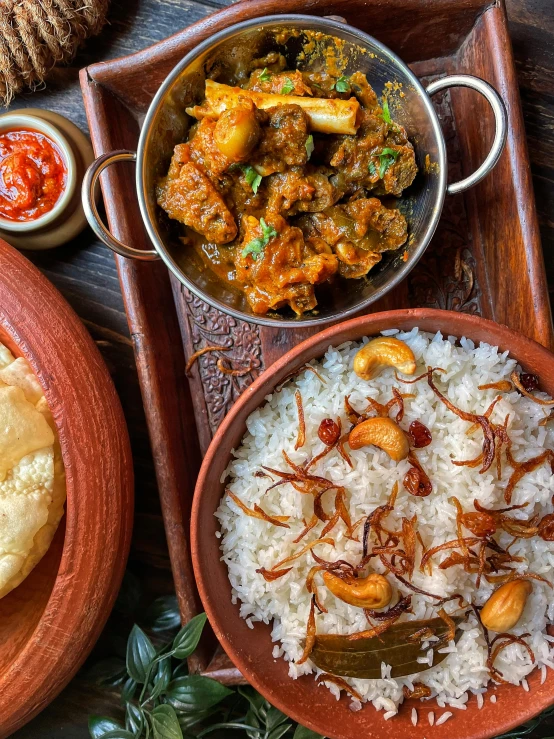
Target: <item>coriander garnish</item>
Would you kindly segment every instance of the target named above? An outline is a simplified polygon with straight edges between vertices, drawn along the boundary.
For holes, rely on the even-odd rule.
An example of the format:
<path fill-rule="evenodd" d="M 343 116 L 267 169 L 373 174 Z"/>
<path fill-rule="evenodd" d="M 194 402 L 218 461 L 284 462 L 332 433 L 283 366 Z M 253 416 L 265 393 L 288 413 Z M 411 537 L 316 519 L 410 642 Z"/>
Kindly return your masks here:
<path fill-rule="evenodd" d="M 262 254 L 266 246 L 270 240 L 278 235 L 276 230 L 265 222 L 264 218 L 260 218 L 260 226 L 262 230 L 262 236 L 254 239 L 246 245 L 242 252 L 242 258 L 251 255 L 254 260 L 257 260 L 258 256 Z"/>
<path fill-rule="evenodd" d="M 391 124 L 392 122 L 387 98 L 383 98 L 382 113 L 382 117 L 384 121 L 388 124 Z"/>
<path fill-rule="evenodd" d="M 262 82 L 267 82 L 271 79 L 271 74 L 267 68 L 268 67 L 265 67 L 262 72 L 259 76 L 259 81 Z"/>
<path fill-rule="evenodd" d="M 294 85 L 290 78 L 286 78 L 285 80 L 285 84 L 283 86 L 281 90 L 281 94 L 283 95 L 287 95 L 291 93 L 294 89 Z"/>
<path fill-rule="evenodd" d="M 382 178 L 390 166 L 395 162 L 399 155 L 399 151 L 386 147 L 379 155 L 380 164 L 379 173 L 379 177 Z"/>
<path fill-rule="evenodd" d="M 337 79 L 334 85 L 335 90 L 340 93 L 344 93 L 349 92 L 350 88 L 350 83 L 348 77 L 343 75 Z"/>
<path fill-rule="evenodd" d="M 262 176 L 255 170 L 255 168 L 248 164 L 243 164 L 242 168 L 245 178 L 247 182 L 251 187 L 255 195 L 257 192 L 260 184 L 262 180 Z"/>
<path fill-rule="evenodd" d="M 370 161 L 368 165 L 369 174 L 373 177 L 375 176 L 377 172 L 376 167 L 373 161 Z"/>
<path fill-rule="evenodd" d="M 308 160 L 309 160 L 314 150 L 314 143 L 313 136 L 311 133 L 307 138 L 305 143 L 306 153 L 307 151 Z"/>

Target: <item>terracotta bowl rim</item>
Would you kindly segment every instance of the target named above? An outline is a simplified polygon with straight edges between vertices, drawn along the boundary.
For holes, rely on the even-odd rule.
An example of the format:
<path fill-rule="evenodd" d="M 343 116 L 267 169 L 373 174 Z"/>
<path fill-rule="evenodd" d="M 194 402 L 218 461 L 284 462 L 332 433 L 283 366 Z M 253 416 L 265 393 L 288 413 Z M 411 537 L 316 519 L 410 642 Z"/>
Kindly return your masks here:
<path fill-rule="evenodd" d="M 123 575 L 130 546 L 133 510 L 133 473 L 130 443 L 121 405 L 111 377 L 94 341 L 73 309 L 51 282 L 22 254 L 0 238 L 0 261 L 17 270 L 20 281 L 15 290 L 8 281 L 4 291 L 13 304 L 8 307 L 0 305 L 0 339 L 15 355 L 24 357 L 30 364 L 41 386 L 56 423 L 67 480 L 67 496 L 60 527 L 65 526 L 60 562 L 42 613 L 29 637 L 12 661 L 0 675 L 0 685 L 25 684 L 25 676 L 29 670 L 38 670 L 44 677 L 40 684 L 21 688 L 30 691 L 23 707 L 13 700 L 8 704 L 0 697 L 3 714 L 0 719 L 0 736 L 7 736 L 32 718 L 62 690 L 79 668 L 94 645 L 110 613 Z M 109 571 L 97 566 L 84 580 L 79 577 L 85 560 L 102 561 L 98 540 L 88 540 L 82 524 L 87 518 L 95 530 L 101 524 L 93 524 L 99 510 L 89 504 L 92 483 L 86 483 L 85 463 L 77 441 L 73 444 L 68 435 L 78 413 L 87 414 L 92 434 L 96 424 L 107 418 L 113 423 L 112 459 L 95 462 L 94 476 L 103 476 L 107 483 L 103 493 L 95 486 L 94 493 L 101 498 L 105 510 L 119 511 L 119 519 L 106 527 L 104 539 L 112 548 Z M 68 376 L 76 376 L 71 369 L 78 355 L 93 382 L 83 389 L 72 385 L 66 393 L 56 379 L 56 370 Z M 57 353 L 57 366 L 40 366 L 37 359 L 64 336 L 74 349 L 73 357 Z M 33 310 L 25 312 L 25 302 L 18 299 L 23 291 L 31 291 L 37 305 L 36 315 L 44 308 L 44 319 L 40 318 L 34 329 L 30 328 L 36 316 Z M 72 607 L 80 616 L 73 632 L 64 627 L 68 613 L 67 600 L 71 596 Z M 78 552 L 73 534 L 80 530 L 84 541 L 83 553 Z M 50 641 L 56 647 L 47 653 L 40 649 Z M 30 332 L 35 330 L 43 333 L 29 341 Z M 86 406 L 96 399 L 97 407 Z M 12 320 L 14 315 L 22 318 L 17 323 Z M 92 595 L 90 581 L 95 584 Z"/>
<path fill-rule="evenodd" d="M 225 618 L 220 618 L 212 604 L 209 581 L 204 580 L 200 562 L 200 548 L 203 538 L 199 520 L 207 474 L 220 452 L 221 444 L 237 418 L 262 387 L 266 386 L 263 397 L 251 408 L 250 412 L 263 404 L 265 398 L 290 371 L 289 365 L 304 351 L 319 345 L 340 345 L 343 341 L 356 339 L 341 338 L 349 329 L 360 328 L 359 338 L 372 334 L 371 325 L 386 320 L 395 329 L 395 320 L 410 318 L 412 326 L 417 326 L 420 319 L 436 320 L 437 324 L 453 319 L 460 331 L 454 332 L 444 331 L 442 335 L 472 338 L 472 327 L 479 326 L 489 329 L 503 348 L 513 340 L 519 345 L 518 354 L 527 370 L 534 369 L 525 362 L 526 349 L 537 351 L 554 366 L 554 354 L 544 346 L 503 324 L 477 316 L 454 311 L 426 308 L 415 308 L 387 311 L 361 316 L 341 322 L 321 331 L 295 346 L 268 368 L 242 393 L 222 422 L 212 440 L 204 458 L 197 480 L 191 512 L 190 532 L 193 567 L 198 590 L 209 621 L 225 651 L 250 684 L 267 698 L 272 704 L 295 720 L 315 731 L 324 734 L 326 729 L 294 707 L 281 700 L 278 693 L 265 689 L 256 666 L 239 655 L 227 635 L 226 621 L 240 618 L 237 606 L 229 605 Z M 528 701 L 529 711 L 524 717 L 510 718 L 505 702 L 494 704 L 496 723 L 487 730 L 478 726 L 469 734 L 464 734 L 463 739 L 488 739 L 515 728 L 538 714 L 551 705 L 554 698 L 554 671 L 550 671 L 545 685 L 551 692 L 537 701 L 530 692 Z M 413 737 L 432 733 L 437 727 L 424 726 L 420 721 L 413 731 Z M 455 739 L 458 735 L 452 731 L 456 725 L 449 722 L 447 735 Z M 311 358 L 320 358 L 324 350 L 314 353 Z M 383 726 L 383 736 L 388 735 L 388 727 Z M 517 686 L 510 686 L 514 690 L 524 690 Z M 429 711 L 437 705 L 429 703 Z M 371 710 L 373 706 L 366 706 L 364 710 Z M 536 677 L 538 669 L 530 674 Z M 450 710 L 447 705 L 442 711 Z"/>

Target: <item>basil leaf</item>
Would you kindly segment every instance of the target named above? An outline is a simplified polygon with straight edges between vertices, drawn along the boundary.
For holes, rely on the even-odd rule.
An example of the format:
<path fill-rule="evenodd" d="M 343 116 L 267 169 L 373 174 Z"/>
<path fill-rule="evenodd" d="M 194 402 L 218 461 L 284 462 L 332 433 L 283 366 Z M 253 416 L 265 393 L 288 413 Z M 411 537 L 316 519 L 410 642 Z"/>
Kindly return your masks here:
<path fill-rule="evenodd" d="M 128 678 L 123 685 L 121 692 L 121 700 L 123 703 L 130 702 L 134 697 L 136 690 L 137 682 L 131 678 Z"/>
<path fill-rule="evenodd" d="M 127 670 L 131 678 L 140 683 L 145 683 L 147 672 L 151 662 L 156 657 L 156 652 L 150 640 L 142 630 L 135 624 L 132 630 L 127 643 L 127 653 L 126 658 Z"/>
<path fill-rule="evenodd" d="M 178 633 L 173 642 L 173 655 L 178 659 L 185 659 L 189 657 L 196 648 L 200 638 L 207 618 L 205 613 L 201 613 L 191 619 Z"/>
<path fill-rule="evenodd" d="M 268 735 L 268 739 L 279 739 L 290 729 L 293 724 L 287 723 L 279 726 L 272 730 Z"/>
<path fill-rule="evenodd" d="M 271 706 L 267 713 L 266 720 L 266 726 L 268 731 L 270 731 L 281 724 L 288 719 L 288 716 L 273 706 Z"/>
<path fill-rule="evenodd" d="M 151 717 L 154 739 L 183 739 L 183 735 L 181 729 L 175 710 L 171 706 L 166 704 L 162 704 L 154 708 L 151 714 Z"/>
<path fill-rule="evenodd" d="M 254 239 L 246 245 L 242 252 L 242 258 L 251 255 L 256 260 L 263 252 L 270 239 L 278 235 L 276 230 L 265 222 L 264 218 L 260 218 L 260 226 L 262 230 L 262 236 Z"/>
<path fill-rule="evenodd" d="M 271 74 L 267 68 L 266 66 L 258 78 L 260 82 L 266 82 L 270 80 L 271 76 Z"/>
<path fill-rule="evenodd" d="M 399 155 L 399 151 L 386 147 L 379 155 L 380 164 L 379 173 L 379 177 L 382 178 L 390 166 L 395 162 Z"/>
<path fill-rule="evenodd" d="M 127 703 L 126 710 L 126 728 L 136 736 L 140 736 L 144 726 L 144 716 L 142 710 L 133 704 L 131 703 Z"/>
<path fill-rule="evenodd" d="M 305 147 L 307 152 L 308 160 L 309 160 L 314 150 L 314 141 L 313 136 L 311 133 L 307 138 L 305 143 Z"/>
<path fill-rule="evenodd" d="M 171 661 L 171 657 L 162 660 L 158 663 L 155 675 L 153 679 L 153 687 L 148 698 L 151 700 L 157 699 L 165 690 L 170 681 L 172 676 Z"/>
<path fill-rule="evenodd" d="M 280 94 L 285 95 L 289 95 L 294 89 L 294 85 L 292 81 L 288 78 L 285 78 L 285 83 L 282 88 Z"/>
<path fill-rule="evenodd" d="M 262 176 L 258 174 L 254 167 L 250 165 L 243 165 L 242 168 L 247 182 L 251 187 L 255 195 L 257 192 L 260 184 L 262 180 Z"/>
<path fill-rule="evenodd" d="M 377 173 L 376 167 L 373 161 L 370 161 L 368 165 L 368 167 L 369 173 L 371 177 L 374 177 Z"/>
<path fill-rule="evenodd" d="M 181 621 L 177 600 L 175 595 L 168 595 L 157 598 L 147 610 L 144 617 L 141 622 L 151 630 L 155 632 L 172 630 L 180 627 Z"/>
<path fill-rule="evenodd" d="M 109 732 L 102 735 L 102 739 L 136 739 L 134 734 L 126 730 L 120 729 L 109 731 Z"/>
<path fill-rule="evenodd" d="M 170 682 L 165 692 L 166 698 L 171 705 L 181 711 L 193 711 L 204 710 L 212 707 L 221 701 L 226 697 L 233 694 L 233 692 L 214 680 L 198 675 L 191 675 L 174 680 Z"/>
<path fill-rule="evenodd" d="M 90 715 L 88 722 L 88 727 L 90 735 L 92 739 L 100 739 L 100 737 L 104 737 L 108 732 L 123 730 L 123 726 L 117 721 L 108 717 L 106 717 L 95 715 Z"/>
<path fill-rule="evenodd" d="M 392 121 L 389 108 L 388 101 L 385 97 L 383 100 L 382 111 L 382 117 L 384 121 L 388 124 L 392 124 Z"/>
<path fill-rule="evenodd" d="M 325 739 L 325 737 L 299 724 L 296 729 L 294 734 L 293 739 Z"/>
<path fill-rule="evenodd" d="M 334 85 L 335 90 L 340 93 L 345 93 L 350 91 L 350 85 L 349 78 L 345 76 L 340 76 L 337 80 Z"/>

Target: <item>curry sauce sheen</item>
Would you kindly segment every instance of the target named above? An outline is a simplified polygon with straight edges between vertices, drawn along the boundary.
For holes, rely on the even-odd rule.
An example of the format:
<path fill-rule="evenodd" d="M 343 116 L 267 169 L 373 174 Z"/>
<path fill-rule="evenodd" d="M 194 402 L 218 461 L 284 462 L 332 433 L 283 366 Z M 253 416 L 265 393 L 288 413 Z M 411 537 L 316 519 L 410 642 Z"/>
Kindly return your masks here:
<path fill-rule="evenodd" d="M 242 289 L 253 312 L 260 315 L 289 306 L 298 316 L 317 308 L 316 286 L 340 276 L 349 280 L 362 277 L 381 261 L 383 252 L 397 249 L 407 241 L 407 221 L 397 208 L 389 207 L 391 196 L 398 197 L 413 181 L 417 172 L 414 150 L 403 128 L 391 119 L 386 100 L 382 107 L 363 73 L 346 76 L 285 70 L 285 58 L 274 54 L 255 62 L 256 67 L 240 89 L 207 80 L 205 102 L 186 111 L 197 119 L 189 133 L 188 142 L 176 145 L 167 176 L 158 181 L 157 201 L 171 218 L 189 227 L 182 238 L 185 249 L 193 248 L 220 278 Z"/>

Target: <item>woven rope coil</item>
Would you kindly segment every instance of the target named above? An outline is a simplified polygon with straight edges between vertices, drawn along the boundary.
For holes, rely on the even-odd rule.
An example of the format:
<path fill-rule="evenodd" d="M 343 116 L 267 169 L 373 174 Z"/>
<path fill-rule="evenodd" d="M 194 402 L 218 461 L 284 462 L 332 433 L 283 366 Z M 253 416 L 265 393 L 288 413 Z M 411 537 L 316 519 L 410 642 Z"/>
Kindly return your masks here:
<path fill-rule="evenodd" d="M 0 98 L 6 106 L 16 93 L 27 87 L 33 88 L 43 82 L 47 74 L 55 64 L 69 62 L 84 39 L 99 32 L 105 20 L 109 0 L 0 0 Z"/>

